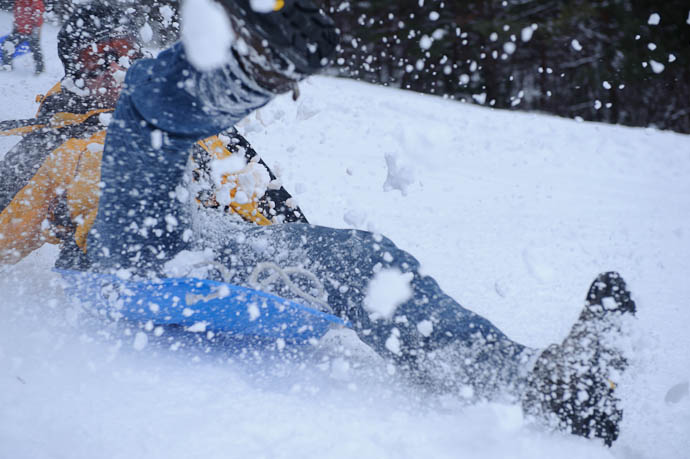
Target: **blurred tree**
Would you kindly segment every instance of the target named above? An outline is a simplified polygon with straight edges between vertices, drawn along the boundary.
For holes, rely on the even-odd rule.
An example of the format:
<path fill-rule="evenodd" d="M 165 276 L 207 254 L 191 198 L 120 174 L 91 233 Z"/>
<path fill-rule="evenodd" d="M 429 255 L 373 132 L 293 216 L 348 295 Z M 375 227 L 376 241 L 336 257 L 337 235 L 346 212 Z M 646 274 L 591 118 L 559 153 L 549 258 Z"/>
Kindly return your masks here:
<path fill-rule="evenodd" d="M 684 0 L 483 0 L 319 0 L 332 15 L 342 32 L 341 49 L 331 72 L 339 75 L 496 107 L 547 112 L 567 117 L 639 126 L 653 126 L 690 133 L 690 4 Z M 151 46 L 164 47 L 179 35 L 179 0 L 109 0 L 120 2 L 141 18 L 144 35 L 151 34 Z M 58 21 L 71 11 L 74 0 L 46 0 Z"/>
<path fill-rule="evenodd" d="M 543 111 L 568 117 L 641 126 L 653 126 L 690 133 L 690 6 L 687 1 L 617 0 L 472 0 L 465 1 L 415 0 L 392 2 L 379 0 L 359 1 L 324 0 L 326 7 L 334 16 L 343 34 L 342 48 L 336 67 L 339 74 L 368 81 L 500 107 Z"/>

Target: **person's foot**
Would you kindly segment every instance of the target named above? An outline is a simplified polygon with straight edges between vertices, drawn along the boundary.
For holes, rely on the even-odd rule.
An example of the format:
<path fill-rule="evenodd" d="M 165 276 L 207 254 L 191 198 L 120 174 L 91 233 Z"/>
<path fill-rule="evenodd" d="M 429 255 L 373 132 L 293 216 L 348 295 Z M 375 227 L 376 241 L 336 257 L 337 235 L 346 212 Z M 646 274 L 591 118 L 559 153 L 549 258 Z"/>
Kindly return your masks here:
<path fill-rule="evenodd" d="M 601 438 L 609 446 L 617 439 L 622 413 L 615 391 L 618 380 L 627 366 L 627 361 L 619 342 L 622 335 L 625 317 L 635 315 L 636 307 L 621 276 L 613 271 L 600 275 L 593 283 L 588 293 L 583 311 L 567 337 L 560 345 L 552 345 L 540 354 L 528 379 L 527 388 L 522 397 L 522 405 L 526 413 L 548 421 L 560 429 L 580 436 Z"/>
<path fill-rule="evenodd" d="M 234 48 L 245 68 L 260 85 L 275 92 L 283 92 L 291 88 L 293 84 L 308 75 L 316 73 L 326 67 L 334 53 L 338 42 L 338 35 L 332 20 L 310 0 L 276 0 L 273 9 L 267 12 L 255 11 L 250 4 L 250 0 L 221 0 L 229 14 L 232 24 L 240 39 Z"/>

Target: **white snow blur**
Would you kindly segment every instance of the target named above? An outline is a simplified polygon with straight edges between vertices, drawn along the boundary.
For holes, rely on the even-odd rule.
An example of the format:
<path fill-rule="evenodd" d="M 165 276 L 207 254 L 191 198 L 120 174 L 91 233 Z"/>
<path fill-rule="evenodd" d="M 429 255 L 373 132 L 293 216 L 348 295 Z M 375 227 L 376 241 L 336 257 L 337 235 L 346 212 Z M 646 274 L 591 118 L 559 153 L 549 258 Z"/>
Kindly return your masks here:
<path fill-rule="evenodd" d="M 230 52 L 230 47 L 235 38 L 229 19 L 220 4 L 212 0 L 186 0 L 181 6 L 182 40 L 189 61 L 198 69 L 202 71 L 209 71 L 220 67 L 226 62 Z"/>

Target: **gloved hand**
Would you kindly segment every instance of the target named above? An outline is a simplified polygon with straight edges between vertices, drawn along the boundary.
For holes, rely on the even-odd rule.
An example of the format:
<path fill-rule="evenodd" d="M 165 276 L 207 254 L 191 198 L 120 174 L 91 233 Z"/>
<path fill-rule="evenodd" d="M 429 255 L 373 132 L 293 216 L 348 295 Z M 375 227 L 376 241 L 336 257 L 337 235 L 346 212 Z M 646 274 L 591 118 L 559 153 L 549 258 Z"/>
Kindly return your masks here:
<path fill-rule="evenodd" d="M 277 57 L 284 59 L 288 65 L 280 62 L 269 62 L 273 66 L 272 70 L 282 73 L 292 71 L 303 76 L 317 73 L 328 65 L 335 52 L 338 42 L 338 34 L 333 21 L 312 0 L 216 0 L 223 5 L 228 13 L 234 29 L 247 44 L 261 55 L 275 61 Z M 255 59 L 250 59 L 256 64 L 267 70 L 265 62 L 259 62 Z"/>

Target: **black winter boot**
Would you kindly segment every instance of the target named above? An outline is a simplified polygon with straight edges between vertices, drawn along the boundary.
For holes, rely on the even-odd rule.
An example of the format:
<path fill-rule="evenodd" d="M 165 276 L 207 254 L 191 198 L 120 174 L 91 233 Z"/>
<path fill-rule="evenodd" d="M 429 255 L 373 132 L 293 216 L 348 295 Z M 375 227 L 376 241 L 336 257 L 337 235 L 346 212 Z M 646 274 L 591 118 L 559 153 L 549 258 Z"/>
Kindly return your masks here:
<path fill-rule="evenodd" d="M 628 292 L 624 281 L 618 273 L 610 272 L 600 275 L 593 283 L 588 293 L 583 311 L 567 337 L 560 345 L 552 345 L 539 356 L 533 369 L 528 377 L 527 388 L 522 398 L 523 407 L 526 413 L 548 421 L 562 430 L 581 436 L 602 438 L 609 447 L 618 437 L 622 411 L 619 406 L 620 401 L 615 395 L 616 381 L 628 365 L 618 341 L 622 334 L 625 317 L 635 315 L 636 307 Z"/>
<path fill-rule="evenodd" d="M 234 29 L 241 39 L 234 49 L 245 69 L 262 87 L 277 92 L 284 92 L 296 82 L 323 69 L 329 64 L 338 44 L 338 35 L 332 20 L 310 0 L 275 0 L 273 11 L 259 12 L 253 10 L 249 0 L 220 0 L 228 12 Z"/>

